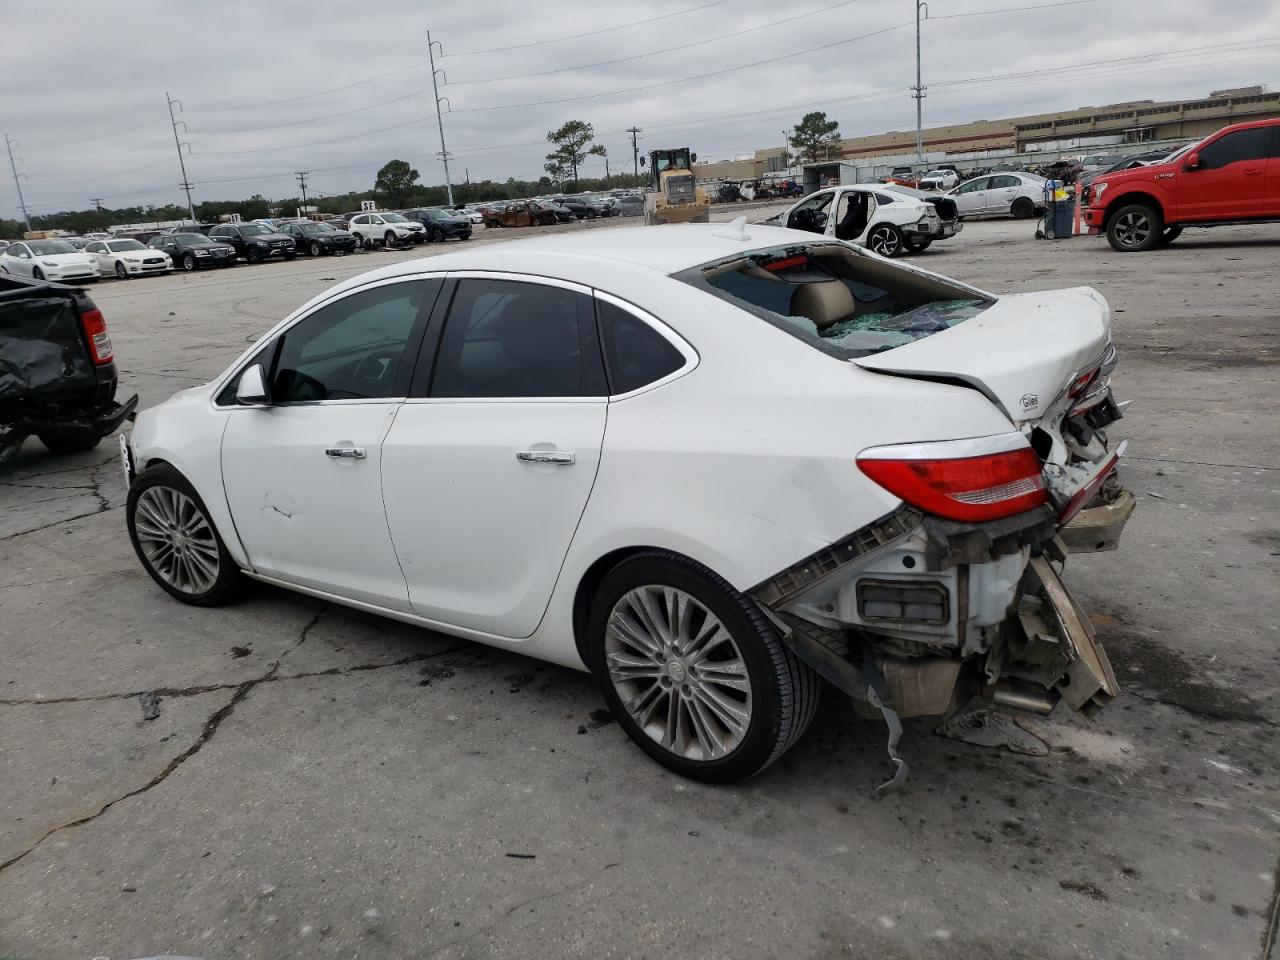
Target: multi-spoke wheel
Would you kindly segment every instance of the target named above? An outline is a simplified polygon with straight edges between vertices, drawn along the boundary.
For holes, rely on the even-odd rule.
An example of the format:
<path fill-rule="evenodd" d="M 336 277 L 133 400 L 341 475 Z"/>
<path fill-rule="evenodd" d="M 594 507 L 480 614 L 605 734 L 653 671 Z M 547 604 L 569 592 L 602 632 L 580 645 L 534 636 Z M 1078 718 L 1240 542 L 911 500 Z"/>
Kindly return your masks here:
<path fill-rule="evenodd" d="M 148 469 L 137 477 L 130 489 L 127 510 L 128 529 L 137 555 L 152 578 L 177 599 L 197 605 L 211 605 L 224 601 L 241 581 L 240 570 L 227 552 L 199 496 L 182 475 L 165 463 Z"/>
<path fill-rule="evenodd" d="M 899 255 L 905 247 L 904 237 L 897 227 L 891 224 L 880 224 L 873 228 L 868 237 L 867 246 L 875 252 L 883 256 L 892 258 Z"/>
<path fill-rule="evenodd" d="M 817 697 L 817 678 L 791 654 L 756 605 L 710 571 L 675 553 L 648 553 L 628 559 L 606 575 L 595 596 L 588 628 L 591 664 L 615 715 L 634 741 L 659 762 L 684 775 L 713 782 L 736 781 L 760 771 L 790 747 L 809 723 Z"/>
<path fill-rule="evenodd" d="M 1108 240 L 1113 249 L 1120 252 L 1134 252 L 1148 250 L 1160 243 L 1163 232 L 1163 219 L 1159 211 L 1144 204 L 1133 204 L 1121 208 L 1110 219 L 1107 229 Z"/>

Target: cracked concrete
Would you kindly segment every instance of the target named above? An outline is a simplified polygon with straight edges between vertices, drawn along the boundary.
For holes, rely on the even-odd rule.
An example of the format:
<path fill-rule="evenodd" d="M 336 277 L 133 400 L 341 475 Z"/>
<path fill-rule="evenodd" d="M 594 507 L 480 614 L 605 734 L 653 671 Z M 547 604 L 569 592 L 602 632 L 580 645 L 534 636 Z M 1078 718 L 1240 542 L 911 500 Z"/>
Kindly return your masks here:
<path fill-rule="evenodd" d="M 1146 257 L 1121 257 L 1097 242 L 1015 243 L 1026 224 L 968 224 L 959 244 L 936 246 L 916 262 L 992 289 L 1028 290 L 1090 282 L 1116 307 L 1122 399 L 1136 400 L 1121 425 L 1131 444 L 1123 475 L 1142 501 L 1119 552 L 1069 561 L 1066 577 L 1095 618 L 1127 694 L 1092 723 L 1059 713 L 1028 724 L 1051 748 L 1046 758 L 1013 757 L 930 736 L 930 722 L 910 721 L 904 741 L 914 772 L 903 794 L 876 802 L 869 791 L 888 774 L 877 726 L 854 719 L 839 699 L 828 696 L 809 735 L 764 777 L 729 789 L 686 783 L 648 762 L 613 725 L 592 718 L 601 701 L 589 677 L 265 587 L 228 609 L 202 610 L 176 605 L 141 572 L 123 529 L 124 487 L 110 443 L 80 456 L 53 457 L 31 442 L 0 470 L 0 931 L 0 956 L 305 956 L 309 957 L 778 956 L 1133 958 L 1227 956 L 1278 960 L 1280 822 L 1277 519 L 1280 393 L 1274 373 L 1280 279 L 1266 269 L 1275 247 L 1231 244 L 1250 231 L 1225 227 Z M 266 324 L 332 281 L 406 255 L 393 253 L 98 286 L 94 291 L 143 406 L 216 373 Z M 1255 280 L 1222 288 L 1214 278 L 1224 256 L 1243 257 Z M 158 697 L 159 718 L 143 722 L 139 694 Z"/>

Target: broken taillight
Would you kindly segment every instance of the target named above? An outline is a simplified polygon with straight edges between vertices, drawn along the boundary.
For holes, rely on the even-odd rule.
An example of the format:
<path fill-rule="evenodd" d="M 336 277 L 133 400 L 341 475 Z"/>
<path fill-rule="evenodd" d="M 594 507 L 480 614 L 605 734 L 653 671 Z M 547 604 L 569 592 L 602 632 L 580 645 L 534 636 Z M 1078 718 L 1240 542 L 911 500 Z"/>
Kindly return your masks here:
<path fill-rule="evenodd" d="M 966 522 L 981 522 L 1002 518 L 1046 504 L 1048 500 L 1039 458 L 1023 436 L 1017 433 L 976 439 L 883 446 L 864 451 L 857 458 L 858 467 L 871 479 L 911 505 L 936 516 Z"/>
<path fill-rule="evenodd" d="M 82 327 L 89 345 L 93 362 L 99 366 L 111 362 L 113 358 L 113 348 L 104 318 L 100 310 L 96 308 L 81 314 Z"/>

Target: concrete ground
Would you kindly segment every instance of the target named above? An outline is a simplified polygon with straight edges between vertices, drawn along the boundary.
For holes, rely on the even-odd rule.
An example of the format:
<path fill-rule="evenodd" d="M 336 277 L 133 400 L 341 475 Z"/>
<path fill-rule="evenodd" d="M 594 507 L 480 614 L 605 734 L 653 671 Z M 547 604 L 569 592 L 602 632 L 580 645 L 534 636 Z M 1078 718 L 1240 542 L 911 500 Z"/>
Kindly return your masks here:
<path fill-rule="evenodd" d="M 832 695 L 797 748 L 760 778 L 717 789 L 681 780 L 647 760 L 609 719 L 590 677 L 262 587 L 232 608 L 201 610 L 175 604 L 140 569 L 124 532 L 124 487 L 112 440 L 91 453 L 57 458 L 30 441 L 0 475 L 0 958 L 133 958 L 168 953 L 205 958 L 735 957 L 1275 958 L 1280 842 L 1280 576 L 1280 385 L 1277 381 L 1280 228 L 1196 230 L 1155 254 L 1116 255 L 1099 239 L 1034 242 L 1030 222 L 974 223 L 915 262 L 998 292 L 1092 284 L 1111 300 L 1121 363 L 1114 385 L 1132 405 L 1115 433 L 1131 440 L 1122 475 L 1141 502 L 1118 553 L 1071 559 L 1065 576 L 1096 620 L 1126 693 L 1091 723 L 1061 712 L 1026 724 L 1051 746 L 1047 757 L 1022 756 L 941 739 L 926 721 L 909 721 L 903 747 L 913 771 L 902 793 L 875 801 L 871 789 L 889 775 L 881 725 L 858 720 Z M 213 376 L 274 320 L 335 281 L 397 258 L 437 253 L 438 247 L 98 285 L 92 292 L 110 322 L 125 393 L 139 391 L 144 407 Z M 158 718 L 145 720 L 142 693 L 158 696 Z M 493 231 L 470 243 L 501 242 L 524 231 Z"/>

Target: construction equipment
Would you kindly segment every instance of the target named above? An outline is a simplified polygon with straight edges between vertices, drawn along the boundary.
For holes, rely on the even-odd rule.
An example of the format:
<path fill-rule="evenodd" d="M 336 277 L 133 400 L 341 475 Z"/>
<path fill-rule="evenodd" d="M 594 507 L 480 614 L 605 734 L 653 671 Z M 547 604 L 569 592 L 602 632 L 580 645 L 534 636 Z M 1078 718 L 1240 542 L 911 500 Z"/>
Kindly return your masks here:
<path fill-rule="evenodd" d="M 650 151 L 647 159 L 650 172 L 650 185 L 645 197 L 645 216 L 647 224 L 709 222 L 710 199 L 706 189 L 697 186 L 692 166 L 697 154 L 691 154 L 687 147 L 672 149 L 662 149 Z"/>

